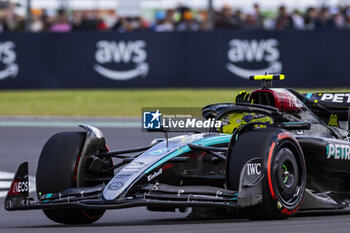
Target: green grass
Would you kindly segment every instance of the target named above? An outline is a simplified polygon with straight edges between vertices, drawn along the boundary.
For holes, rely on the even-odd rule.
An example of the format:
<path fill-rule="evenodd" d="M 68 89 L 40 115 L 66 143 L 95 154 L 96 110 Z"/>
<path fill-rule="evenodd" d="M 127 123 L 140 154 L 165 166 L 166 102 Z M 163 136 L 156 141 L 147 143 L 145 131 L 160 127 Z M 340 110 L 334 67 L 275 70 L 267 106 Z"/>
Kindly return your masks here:
<path fill-rule="evenodd" d="M 142 107 L 201 107 L 205 105 L 217 102 L 232 102 L 235 95 L 244 88 L 238 89 L 150 89 L 110 90 L 57 90 L 53 91 L 49 90 L 22 91 L 0 91 L 0 115 L 7 116 L 15 116 L 19 115 L 24 116 L 120 116 L 139 116 Z M 319 90 L 307 90 L 309 91 L 321 91 Z M 335 91 L 346 91 L 338 89 Z M 298 90 L 305 92 L 306 90 Z"/>

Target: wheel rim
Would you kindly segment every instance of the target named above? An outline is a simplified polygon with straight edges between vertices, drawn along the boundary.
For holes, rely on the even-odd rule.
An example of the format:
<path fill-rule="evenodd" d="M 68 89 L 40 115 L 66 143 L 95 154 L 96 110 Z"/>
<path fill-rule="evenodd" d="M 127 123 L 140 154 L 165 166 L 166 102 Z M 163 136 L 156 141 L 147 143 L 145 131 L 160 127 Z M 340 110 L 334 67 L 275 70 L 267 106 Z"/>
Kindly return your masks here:
<path fill-rule="evenodd" d="M 276 155 L 274 162 L 274 167 L 273 165 L 274 173 L 275 187 L 276 193 L 282 203 L 287 206 L 293 206 L 300 201 L 301 196 L 300 194 L 301 188 L 303 184 L 303 178 L 301 172 L 302 172 L 294 155 L 292 151 L 285 147 L 280 147 Z"/>

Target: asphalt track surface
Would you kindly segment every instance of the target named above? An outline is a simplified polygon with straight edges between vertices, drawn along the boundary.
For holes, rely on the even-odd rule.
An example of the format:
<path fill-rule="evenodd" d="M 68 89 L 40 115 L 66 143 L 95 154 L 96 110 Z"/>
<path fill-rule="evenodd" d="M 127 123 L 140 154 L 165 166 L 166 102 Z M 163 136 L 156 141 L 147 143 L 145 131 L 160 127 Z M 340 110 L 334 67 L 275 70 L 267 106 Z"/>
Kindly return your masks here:
<path fill-rule="evenodd" d="M 197 233 L 243 232 L 265 233 L 280 232 L 292 232 L 296 233 L 301 232 L 329 233 L 338 232 L 350 233 L 350 211 L 343 211 L 339 213 L 330 212 L 326 213 L 315 212 L 303 214 L 283 221 L 251 221 L 243 219 L 195 220 L 186 219 L 187 213 L 177 213 L 149 212 L 143 207 L 107 211 L 105 215 L 97 222 L 91 225 L 80 225 L 68 226 L 55 223 L 46 218 L 40 210 L 30 211 L 21 211 L 9 212 L 4 210 L 3 205 L 3 198 L 0 198 L 0 232 L 29 232 L 33 233 L 50 232 L 71 232 L 78 233 L 82 232 L 86 233 L 93 232 L 118 232 L 123 233 L 130 232 L 137 233 L 151 232 L 184 233 L 186 232 Z M 30 175 L 34 176 L 39 155 L 42 147 L 47 139 L 56 132 L 70 130 L 77 130 L 77 128 L 65 127 L 39 127 L 17 126 L 14 125 L 10 127 L 0 127 L 0 171 L 15 172 L 19 163 L 25 161 L 29 162 Z M 126 128 L 112 127 L 114 128 L 101 128 L 107 138 L 107 142 L 112 149 L 120 149 L 135 146 L 145 145 L 150 142 L 152 138 L 162 136 L 161 134 L 155 133 L 143 133 L 138 127 Z"/>

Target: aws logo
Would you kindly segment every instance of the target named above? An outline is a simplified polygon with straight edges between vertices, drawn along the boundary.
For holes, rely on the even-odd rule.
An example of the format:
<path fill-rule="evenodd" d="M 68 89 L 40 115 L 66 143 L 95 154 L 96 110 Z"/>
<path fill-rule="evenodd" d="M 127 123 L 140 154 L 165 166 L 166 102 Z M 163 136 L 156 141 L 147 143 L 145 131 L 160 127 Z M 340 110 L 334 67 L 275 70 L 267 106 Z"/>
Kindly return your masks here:
<path fill-rule="evenodd" d="M 278 48 L 278 41 L 275 39 L 260 39 L 246 40 L 234 39 L 229 42 L 228 59 L 230 62 L 225 66 L 228 70 L 237 76 L 241 78 L 248 79 L 248 77 L 255 74 L 274 73 L 281 73 L 282 69 L 282 64 L 279 60 L 280 56 L 280 52 Z M 243 68 L 243 66 L 252 67 L 260 67 L 256 69 Z"/>
<path fill-rule="evenodd" d="M 107 41 L 103 40 L 96 43 L 97 49 L 95 55 L 95 59 L 97 63 L 93 67 L 95 71 L 106 78 L 120 81 L 133 79 L 141 76 L 145 77 L 148 73 L 149 67 L 148 63 L 146 63 L 147 56 L 146 47 L 146 42 L 142 40 L 130 41 Z"/>
<path fill-rule="evenodd" d="M 17 56 L 15 50 L 15 43 L 11 41 L 6 41 L 4 42 L 0 42 L 0 80 L 2 80 L 10 77 L 15 78 L 17 75 L 19 67 L 16 61 Z"/>

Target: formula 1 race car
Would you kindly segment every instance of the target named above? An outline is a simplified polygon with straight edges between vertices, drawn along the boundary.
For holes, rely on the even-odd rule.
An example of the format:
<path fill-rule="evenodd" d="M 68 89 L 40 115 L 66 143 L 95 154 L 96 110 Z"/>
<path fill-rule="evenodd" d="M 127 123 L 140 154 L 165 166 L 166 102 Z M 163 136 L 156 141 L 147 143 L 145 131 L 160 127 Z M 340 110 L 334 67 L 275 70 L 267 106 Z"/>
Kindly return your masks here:
<path fill-rule="evenodd" d="M 291 89 L 279 89 L 271 88 L 272 80 L 284 79 L 284 75 L 257 75 L 249 78 L 263 81 L 263 87 L 250 93 L 241 91 L 236 97 L 235 103 L 223 103 L 206 106 L 202 110 L 203 118 L 220 120 L 222 125 L 205 133 L 191 133 L 171 138 L 153 140 L 151 144 L 143 147 L 116 151 L 109 151 L 102 132 L 93 126 L 82 125 L 83 131 L 58 133 L 49 139 L 42 150 L 38 164 L 36 178 L 37 201 L 30 197 L 28 191 L 28 163 L 21 163 L 5 200 L 5 210 L 23 210 L 42 209 L 46 216 L 55 222 L 69 224 L 91 223 L 99 219 L 107 209 L 114 209 L 144 206 L 151 211 L 184 211 L 191 206 L 193 211 L 204 209 L 208 211 L 219 210 L 223 213 L 243 216 L 250 219 L 285 219 L 295 214 L 299 210 L 330 209 L 339 209 L 347 207 L 350 203 L 350 147 L 348 125 L 349 93 L 313 93 L 301 94 Z M 120 162 L 114 165 L 112 158 L 117 158 Z"/>

